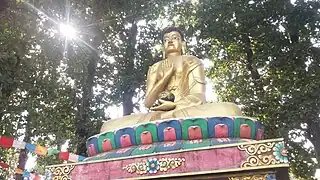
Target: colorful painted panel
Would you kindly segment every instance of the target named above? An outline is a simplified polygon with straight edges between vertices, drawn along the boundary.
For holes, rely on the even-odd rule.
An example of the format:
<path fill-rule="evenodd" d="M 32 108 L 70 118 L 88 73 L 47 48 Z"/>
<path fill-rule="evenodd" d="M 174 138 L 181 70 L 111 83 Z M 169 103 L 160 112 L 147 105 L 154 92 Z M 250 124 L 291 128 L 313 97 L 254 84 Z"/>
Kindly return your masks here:
<path fill-rule="evenodd" d="M 256 140 L 262 140 L 263 138 L 263 126 L 261 122 L 257 121 L 255 121 L 256 131 L 257 129 L 256 133 L 256 137 L 255 135 Z"/>
<path fill-rule="evenodd" d="M 242 138 L 255 139 L 256 131 L 255 122 L 253 120 L 245 118 L 240 117 L 236 117 L 234 120 L 234 136 L 237 137 Z"/>
<path fill-rule="evenodd" d="M 87 148 L 89 156 L 92 156 L 98 153 L 107 152 L 116 149 L 130 147 L 137 145 L 152 144 L 156 142 L 173 141 L 186 140 L 205 139 L 209 137 L 212 138 L 238 138 L 257 139 L 259 140 L 263 138 L 263 129 L 261 123 L 252 119 L 243 117 L 209 117 L 207 118 L 196 118 L 180 120 L 167 120 L 160 122 L 154 122 L 140 125 L 136 127 L 127 127 L 119 130 L 114 133 L 112 132 L 107 132 L 96 135 L 88 139 L 88 143 Z"/>
<path fill-rule="evenodd" d="M 166 121 L 159 123 L 158 128 L 158 137 L 160 142 L 165 141 L 171 141 L 180 140 L 182 139 L 182 135 L 181 124 L 179 120 L 169 120 L 171 121 Z"/>
<path fill-rule="evenodd" d="M 116 150 L 108 154 L 108 158 L 115 158 L 126 157 L 130 156 L 133 151 L 136 148 L 134 147 L 127 147 L 129 148 L 124 148 Z"/>
<path fill-rule="evenodd" d="M 107 132 L 100 134 L 98 138 L 98 148 L 99 152 L 106 152 L 116 148 L 115 141 L 114 133 L 112 132 Z"/>
<path fill-rule="evenodd" d="M 143 145 L 139 146 L 133 150 L 134 151 L 130 154 L 133 156 L 146 154 L 150 154 L 154 152 L 155 152 L 156 145 L 152 145 L 148 144 L 150 145 Z"/>
<path fill-rule="evenodd" d="M 233 119 L 232 119 L 228 117 L 211 117 L 213 118 L 208 118 L 208 134 L 210 138 L 223 138 L 234 137 L 234 133 L 233 132 L 234 130 L 234 126 Z"/>
<path fill-rule="evenodd" d="M 158 140 L 157 132 L 157 128 L 156 124 L 150 123 L 146 124 L 144 124 L 137 127 L 135 131 L 136 133 L 136 140 L 137 144 L 152 144 L 153 142 L 157 142 Z"/>
<path fill-rule="evenodd" d="M 211 142 L 210 139 L 197 139 L 193 140 L 190 140 L 183 143 L 183 149 L 193 149 L 202 147 L 206 147 L 210 146 Z"/>
<path fill-rule="evenodd" d="M 88 180 L 95 179 L 122 179 L 133 178 L 135 179 L 153 177 L 172 179 L 169 177 L 182 177 L 192 175 L 196 172 L 198 175 L 202 174 L 203 176 L 210 177 L 209 173 L 215 178 L 228 172 L 232 172 L 239 171 L 239 173 L 233 173 L 229 176 L 232 180 L 236 180 L 244 178 L 255 177 L 259 179 L 275 179 L 280 169 L 289 168 L 287 151 L 284 145 L 283 139 L 279 139 L 254 141 L 239 139 L 250 142 L 237 143 L 233 145 L 223 146 L 216 148 L 207 149 L 199 148 L 195 151 L 190 150 L 182 151 L 175 151 L 171 153 L 151 153 L 141 156 L 137 155 L 131 158 L 120 158 L 125 157 L 129 154 L 134 154 L 132 148 L 125 148 L 120 150 L 104 153 L 100 156 L 109 156 L 113 160 L 94 162 L 86 162 L 78 164 L 64 164 L 48 167 L 51 173 L 51 178 L 56 179 L 62 178 L 62 174 L 65 179 L 84 179 Z M 152 145 L 143 145 L 139 147 L 145 146 L 142 150 L 152 150 Z M 221 140 L 232 141 L 236 141 L 236 139 L 219 138 Z M 247 174 L 240 174 L 245 171 L 250 171 L 250 176 Z M 72 169 L 68 172 L 66 167 L 72 165 Z M 99 160 L 98 156 L 90 158 L 93 160 Z M 281 174 L 281 180 L 286 180 L 287 178 Z M 60 170 L 66 168 L 66 172 Z M 213 174 L 220 174 L 217 177 Z M 277 174 L 272 173 L 277 171 Z"/>
<path fill-rule="evenodd" d="M 195 118 L 193 119 L 187 119 L 182 121 L 182 137 L 184 140 L 193 139 L 203 139 L 208 138 L 208 133 L 207 120 L 203 118 Z"/>
<path fill-rule="evenodd" d="M 115 135 L 115 139 L 116 147 L 119 148 L 123 148 L 132 146 L 137 144 L 136 143 L 135 132 L 133 128 L 123 128 L 118 130 Z"/>
<path fill-rule="evenodd" d="M 154 151 L 158 152 L 162 152 L 173 151 L 182 149 L 182 145 L 183 141 L 179 140 L 178 141 L 164 142 L 160 143 L 156 146 L 156 150 Z"/>
<path fill-rule="evenodd" d="M 208 171 L 240 167 L 241 162 L 246 158 L 245 152 L 238 151 L 237 147 L 231 147 L 233 148 L 204 150 L 195 152 L 184 152 L 172 154 L 160 155 L 150 155 L 150 157 L 139 157 L 131 159 L 126 159 L 115 161 L 102 162 L 93 164 L 83 165 L 76 166 L 74 171 L 72 171 L 71 178 L 74 179 L 85 179 L 89 180 L 94 179 L 116 179 L 137 178 L 145 176 L 150 176 L 170 174 L 176 174 L 200 171 Z"/>
<path fill-rule="evenodd" d="M 98 146 L 98 138 L 96 136 L 92 136 L 94 137 L 89 138 L 87 142 L 87 153 L 90 155 L 88 156 L 93 156 L 99 153 Z"/>

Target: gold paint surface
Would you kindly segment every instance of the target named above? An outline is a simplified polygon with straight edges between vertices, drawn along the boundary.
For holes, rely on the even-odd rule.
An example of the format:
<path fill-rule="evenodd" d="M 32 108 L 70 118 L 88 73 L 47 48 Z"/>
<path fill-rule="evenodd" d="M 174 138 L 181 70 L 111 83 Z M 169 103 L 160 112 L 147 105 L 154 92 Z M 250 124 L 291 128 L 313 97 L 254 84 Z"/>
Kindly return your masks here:
<path fill-rule="evenodd" d="M 101 132 L 111 131 L 129 126 L 133 126 L 139 123 L 146 123 L 152 121 L 174 118 L 179 118 L 199 116 L 241 116 L 242 113 L 239 107 L 233 103 L 206 103 L 205 91 L 206 87 L 204 66 L 201 60 L 200 60 L 194 56 L 184 55 L 183 48 L 185 43 L 180 34 L 176 30 L 168 33 L 164 34 L 163 39 L 164 55 L 164 59 L 152 65 L 148 71 L 146 85 L 147 85 L 146 96 L 144 102 L 145 107 L 150 109 L 149 113 L 132 114 L 105 122 L 101 129 Z"/>

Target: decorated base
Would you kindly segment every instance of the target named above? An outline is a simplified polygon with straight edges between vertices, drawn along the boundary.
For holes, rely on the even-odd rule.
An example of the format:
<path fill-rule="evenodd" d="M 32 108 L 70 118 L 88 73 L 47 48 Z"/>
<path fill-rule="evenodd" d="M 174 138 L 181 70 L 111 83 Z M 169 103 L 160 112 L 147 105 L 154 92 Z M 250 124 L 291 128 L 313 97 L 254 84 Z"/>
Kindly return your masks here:
<path fill-rule="evenodd" d="M 134 146 L 114 150 L 98 154 L 94 156 L 84 159 L 86 162 L 98 160 L 102 160 L 134 156 L 145 155 L 157 153 L 157 154 L 162 153 L 181 152 L 197 150 L 197 149 L 202 148 L 215 147 L 213 148 L 225 147 L 229 144 L 239 143 L 244 142 L 251 142 L 256 140 L 245 139 L 233 138 L 209 138 L 207 139 L 184 140 L 159 142 L 151 144 Z"/>
<path fill-rule="evenodd" d="M 166 148 L 160 148 L 170 142 L 176 142 L 175 146 L 173 150 L 186 149 L 197 147 L 209 146 L 219 144 L 219 141 L 228 141 L 232 143 L 237 143 L 241 139 L 261 140 L 263 136 L 262 124 L 258 121 L 254 119 L 246 117 L 237 117 L 198 117 L 179 119 L 171 119 L 151 122 L 149 123 L 141 124 L 131 127 L 123 127 L 123 128 L 108 132 L 104 132 L 91 137 L 88 139 L 87 144 L 88 155 L 92 157 L 99 156 L 105 156 L 105 158 L 112 158 L 117 157 L 117 150 L 124 151 L 135 151 L 133 152 L 128 152 L 126 156 L 134 155 L 138 155 L 165 151 Z M 138 149 L 143 145 L 152 145 L 155 150 L 152 150 L 142 152 Z M 195 145 L 189 145 L 194 144 L 194 140 L 201 140 L 202 142 Z M 139 148 L 135 148 L 137 145 Z M 225 140 L 220 140 L 224 138 Z"/>
<path fill-rule="evenodd" d="M 183 178 L 200 179 L 203 177 L 214 179 L 226 179 L 230 180 L 251 179 L 277 179 L 284 180 L 288 179 L 287 169 L 289 165 L 286 150 L 282 139 L 274 139 L 269 140 L 238 142 L 225 144 L 172 151 L 130 156 L 126 156 L 114 158 L 110 158 L 97 160 L 91 159 L 87 162 L 56 165 L 47 167 L 48 171 L 48 179 L 71 179 L 76 180 L 110 179 L 127 179 L 171 178 Z"/>

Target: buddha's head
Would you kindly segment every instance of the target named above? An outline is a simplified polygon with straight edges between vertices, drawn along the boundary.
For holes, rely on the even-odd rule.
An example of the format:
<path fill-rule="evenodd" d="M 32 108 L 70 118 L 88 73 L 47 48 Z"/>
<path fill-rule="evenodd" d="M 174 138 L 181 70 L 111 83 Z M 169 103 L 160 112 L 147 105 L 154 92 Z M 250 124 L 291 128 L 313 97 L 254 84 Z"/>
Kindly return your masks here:
<path fill-rule="evenodd" d="M 168 27 L 164 29 L 162 33 L 163 51 L 163 58 L 165 58 L 169 56 L 174 56 L 181 55 L 185 53 L 184 50 L 185 47 L 184 36 L 182 32 L 179 28 L 175 27 Z"/>

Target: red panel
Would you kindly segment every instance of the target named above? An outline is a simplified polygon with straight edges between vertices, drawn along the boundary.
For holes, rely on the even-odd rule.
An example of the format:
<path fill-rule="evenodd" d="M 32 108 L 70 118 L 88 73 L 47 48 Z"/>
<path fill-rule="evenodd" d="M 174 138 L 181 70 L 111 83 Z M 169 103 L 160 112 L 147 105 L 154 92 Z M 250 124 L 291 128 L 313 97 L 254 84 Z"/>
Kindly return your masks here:
<path fill-rule="evenodd" d="M 190 140 L 197 139 L 202 139 L 202 135 L 201 128 L 198 126 L 191 126 L 188 128 L 188 132 L 189 138 Z"/>
<path fill-rule="evenodd" d="M 131 143 L 130 135 L 126 134 L 124 136 L 123 134 L 120 138 L 120 143 L 122 148 L 123 148 L 127 147 L 132 146 L 132 141 Z"/>
<path fill-rule="evenodd" d="M 176 133 L 174 128 L 170 127 L 167 127 L 163 130 L 164 134 L 164 141 L 175 141 L 176 139 Z"/>
<path fill-rule="evenodd" d="M 110 140 L 108 139 L 104 139 L 102 143 L 102 148 L 104 152 L 111 150 L 112 150 L 112 145 Z"/>
<path fill-rule="evenodd" d="M 217 124 L 217 126 L 216 124 L 214 128 L 215 130 L 215 137 L 218 138 L 227 138 L 228 136 L 228 126 L 224 124 Z"/>
<path fill-rule="evenodd" d="M 246 138 L 250 139 L 251 137 L 251 129 L 249 125 L 247 124 L 242 124 L 240 127 L 240 138 Z"/>
<path fill-rule="evenodd" d="M 140 134 L 141 139 L 141 143 L 144 144 L 152 144 L 153 140 L 152 142 L 152 134 L 148 131 L 144 131 L 144 132 Z"/>

